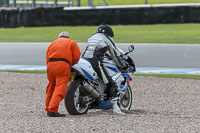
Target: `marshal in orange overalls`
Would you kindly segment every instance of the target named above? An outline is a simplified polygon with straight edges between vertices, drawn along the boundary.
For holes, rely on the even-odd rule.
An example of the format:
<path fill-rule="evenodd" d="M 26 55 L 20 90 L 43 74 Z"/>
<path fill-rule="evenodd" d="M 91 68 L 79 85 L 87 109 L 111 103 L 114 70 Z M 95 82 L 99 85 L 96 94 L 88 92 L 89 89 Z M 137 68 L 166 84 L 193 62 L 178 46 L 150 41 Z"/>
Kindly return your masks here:
<path fill-rule="evenodd" d="M 81 55 L 80 50 L 76 42 L 68 38 L 67 38 L 62 37 L 52 42 L 49 46 L 46 53 L 47 73 L 47 75 L 49 82 L 46 88 L 46 100 L 45 104 L 46 106 L 45 110 L 49 112 L 58 113 L 58 109 L 60 101 L 64 98 L 67 91 L 68 86 L 68 82 L 71 70 L 70 67 L 71 66 L 75 64 L 79 61 L 80 55 Z M 50 62 L 50 59 L 56 59 L 59 58 L 65 59 L 70 63 L 68 63 L 64 61 L 56 61 Z"/>

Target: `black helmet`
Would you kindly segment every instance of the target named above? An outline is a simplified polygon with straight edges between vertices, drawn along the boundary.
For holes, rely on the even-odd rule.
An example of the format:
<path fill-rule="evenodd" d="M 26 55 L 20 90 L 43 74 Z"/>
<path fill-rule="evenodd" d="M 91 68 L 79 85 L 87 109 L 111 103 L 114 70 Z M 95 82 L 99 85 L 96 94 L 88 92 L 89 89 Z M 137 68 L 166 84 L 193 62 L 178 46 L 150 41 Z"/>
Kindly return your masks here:
<path fill-rule="evenodd" d="M 114 37 L 114 33 L 112 29 L 109 25 L 105 24 L 101 25 L 100 25 L 97 30 L 97 33 L 103 33 L 111 37 Z"/>

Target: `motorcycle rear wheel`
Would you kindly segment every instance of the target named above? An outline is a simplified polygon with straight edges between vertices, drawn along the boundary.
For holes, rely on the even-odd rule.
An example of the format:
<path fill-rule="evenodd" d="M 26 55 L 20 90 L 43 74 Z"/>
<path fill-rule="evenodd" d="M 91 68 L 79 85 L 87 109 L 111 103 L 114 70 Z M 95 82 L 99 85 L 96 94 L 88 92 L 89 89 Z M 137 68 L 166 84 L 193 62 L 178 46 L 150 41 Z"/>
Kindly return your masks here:
<path fill-rule="evenodd" d="M 76 80 L 75 80 L 69 85 L 67 93 L 64 100 L 65 105 L 66 109 L 70 115 L 79 115 L 86 114 L 88 110 L 89 107 L 88 104 L 84 103 L 83 102 L 81 99 L 83 96 L 83 94 L 81 92 L 81 84 L 82 80 L 80 79 Z"/>

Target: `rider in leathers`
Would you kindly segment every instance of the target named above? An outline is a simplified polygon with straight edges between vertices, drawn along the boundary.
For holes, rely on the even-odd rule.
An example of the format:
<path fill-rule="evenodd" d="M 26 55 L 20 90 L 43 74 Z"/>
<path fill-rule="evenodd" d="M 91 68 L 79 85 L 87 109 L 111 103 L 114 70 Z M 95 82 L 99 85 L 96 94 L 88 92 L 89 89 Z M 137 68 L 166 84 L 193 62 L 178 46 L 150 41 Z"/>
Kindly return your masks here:
<path fill-rule="evenodd" d="M 118 94 L 118 87 L 116 83 L 109 75 L 107 71 L 103 65 L 103 58 L 105 54 L 109 54 L 112 58 L 113 61 L 117 64 L 118 68 L 122 68 L 122 64 L 119 57 L 120 57 L 120 53 L 118 49 L 116 47 L 112 38 L 114 35 L 112 28 L 108 25 L 100 25 L 97 30 L 97 32 L 90 37 L 89 38 L 88 40 L 86 49 L 83 55 L 83 59 L 84 58 L 90 62 L 93 68 L 97 73 L 97 74 L 104 82 L 107 86 L 109 91 L 108 93 L 111 98 L 112 98 L 111 101 L 113 105 L 113 112 L 119 114 L 124 114 L 124 112 L 122 112 L 117 103 L 119 99 Z"/>

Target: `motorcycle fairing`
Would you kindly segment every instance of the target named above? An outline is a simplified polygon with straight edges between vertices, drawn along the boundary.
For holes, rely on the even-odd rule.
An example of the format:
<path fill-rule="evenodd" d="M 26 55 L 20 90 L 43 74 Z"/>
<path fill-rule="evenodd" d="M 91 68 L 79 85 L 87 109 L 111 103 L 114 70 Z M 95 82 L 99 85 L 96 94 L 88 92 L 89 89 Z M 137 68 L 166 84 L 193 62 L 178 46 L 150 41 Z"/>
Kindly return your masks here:
<path fill-rule="evenodd" d="M 98 79 L 97 74 L 93 69 L 90 63 L 86 60 L 82 58 L 81 57 L 78 63 L 78 64 L 73 65 L 72 68 L 79 72 L 85 77 L 91 80 L 97 79 L 97 77 Z"/>
<path fill-rule="evenodd" d="M 131 80 L 132 80 L 132 79 L 129 73 L 122 73 L 122 76 L 127 78 Z"/>
<path fill-rule="evenodd" d="M 104 61 L 104 65 L 108 72 L 111 77 L 115 75 L 116 73 L 120 72 L 116 66 L 115 64 L 111 64 L 106 62 L 106 64 Z"/>
<path fill-rule="evenodd" d="M 94 80 L 93 76 L 92 76 L 86 71 L 82 68 L 81 69 L 86 77 L 90 79 L 90 80 Z"/>
<path fill-rule="evenodd" d="M 119 70 L 113 67 L 107 66 L 105 67 L 115 72 L 119 72 L 117 71 Z"/>
<path fill-rule="evenodd" d="M 112 65 L 117 65 L 111 60 L 103 60 L 103 64 L 104 63 Z"/>

